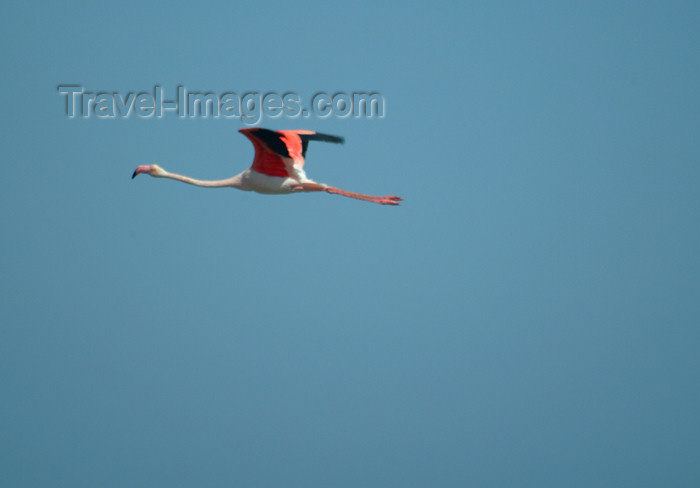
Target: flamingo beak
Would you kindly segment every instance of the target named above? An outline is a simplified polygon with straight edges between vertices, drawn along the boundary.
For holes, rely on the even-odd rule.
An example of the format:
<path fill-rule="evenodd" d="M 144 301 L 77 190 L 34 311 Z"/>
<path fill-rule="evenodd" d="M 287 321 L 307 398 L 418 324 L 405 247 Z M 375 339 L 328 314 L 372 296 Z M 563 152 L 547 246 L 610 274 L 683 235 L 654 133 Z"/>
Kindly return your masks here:
<path fill-rule="evenodd" d="M 132 175 L 132 179 L 136 177 L 138 174 L 145 173 L 150 173 L 151 167 L 150 165 L 141 165 L 136 168 Z"/>

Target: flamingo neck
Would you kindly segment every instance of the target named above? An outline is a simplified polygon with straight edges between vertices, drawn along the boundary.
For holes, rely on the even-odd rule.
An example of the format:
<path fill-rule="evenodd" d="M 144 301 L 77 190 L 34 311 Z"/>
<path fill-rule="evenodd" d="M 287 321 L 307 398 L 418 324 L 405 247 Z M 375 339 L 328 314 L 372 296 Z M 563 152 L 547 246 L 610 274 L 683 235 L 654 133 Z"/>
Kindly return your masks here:
<path fill-rule="evenodd" d="M 163 174 L 153 176 L 158 177 L 169 178 L 189 184 L 197 186 L 210 188 L 231 187 L 241 189 L 243 189 L 242 183 L 242 179 L 240 174 L 230 178 L 219 180 L 200 180 L 182 175 L 167 172 L 163 172 Z"/>

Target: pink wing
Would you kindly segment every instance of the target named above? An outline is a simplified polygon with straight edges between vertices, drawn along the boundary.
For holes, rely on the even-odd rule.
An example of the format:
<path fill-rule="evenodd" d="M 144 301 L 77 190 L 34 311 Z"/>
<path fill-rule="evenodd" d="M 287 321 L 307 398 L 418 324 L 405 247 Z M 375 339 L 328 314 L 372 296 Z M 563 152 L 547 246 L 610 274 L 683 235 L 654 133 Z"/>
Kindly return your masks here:
<path fill-rule="evenodd" d="M 238 131 L 250 139 L 255 149 L 255 157 L 251 167 L 254 171 L 271 176 L 289 177 L 295 173 L 294 168 L 303 168 L 307 148 L 310 140 L 315 140 L 338 143 L 343 143 L 344 139 L 340 137 L 317 133 L 306 130 L 273 131 L 261 128 L 246 128 Z"/>

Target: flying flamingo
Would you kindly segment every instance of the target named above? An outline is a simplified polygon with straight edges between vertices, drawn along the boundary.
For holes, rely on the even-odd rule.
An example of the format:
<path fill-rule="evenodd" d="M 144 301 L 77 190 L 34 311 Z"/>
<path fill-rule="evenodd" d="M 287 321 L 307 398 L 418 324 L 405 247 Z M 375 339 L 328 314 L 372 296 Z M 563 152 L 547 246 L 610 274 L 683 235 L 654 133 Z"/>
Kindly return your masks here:
<path fill-rule="evenodd" d="M 315 182 L 307 177 L 303 168 L 306 152 L 309 141 L 319 141 L 337 143 L 345 143 L 342 137 L 302 130 L 274 131 L 261 128 L 248 128 L 238 130 L 254 143 L 255 155 L 252 166 L 239 174 L 228 179 L 209 181 L 204 181 L 177 174 L 167 172 L 155 164 L 138 166 L 132 175 L 132 179 L 143 172 L 155 177 L 169 178 L 202 187 L 229 187 L 266 194 L 283 194 L 299 192 L 312 192 L 321 191 L 385 205 L 398 205 L 402 198 L 395 196 L 375 196 L 345 191 L 328 185 Z"/>

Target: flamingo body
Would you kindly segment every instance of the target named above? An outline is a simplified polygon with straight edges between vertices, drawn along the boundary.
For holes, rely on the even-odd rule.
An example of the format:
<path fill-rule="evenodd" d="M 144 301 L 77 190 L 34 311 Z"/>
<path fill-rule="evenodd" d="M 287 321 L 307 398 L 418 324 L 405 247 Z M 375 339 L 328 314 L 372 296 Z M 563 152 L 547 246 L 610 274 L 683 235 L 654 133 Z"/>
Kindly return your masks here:
<path fill-rule="evenodd" d="M 167 172 L 157 165 L 140 165 L 132 175 L 132 179 L 143 172 L 155 177 L 164 177 L 203 187 L 231 187 L 246 191 L 253 191 L 264 194 L 279 194 L 321 191 L 386 205 L 397 205 L 402 198 L 394 196 L 374 196 L 350 192 L 327 185 L 318 183 L 308 178 L 304 170 L 305 157 L 309 142 L 313 140 L 336 143 L 344 143 L 344 138 L 306 130 L 284 131 L 273 131 L 261 128 L 248 128 L 238 130 L 254 144 L 255 154 L 252 166 L 234 177 L 222 180 L 205 181 Z"/>
<path fill-rule="evenodd" d="M 279 176 L 262 173 L 250 168 L 241 173 L 241 185 L 240 189 L 247 191 L 254 191 L 263 194 L 278 194 L 291 193 L 295 190 L 293 188 L 304 182 L 312 182 L 307 178 L 294 178 L 287 176 Z"/>

